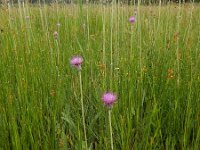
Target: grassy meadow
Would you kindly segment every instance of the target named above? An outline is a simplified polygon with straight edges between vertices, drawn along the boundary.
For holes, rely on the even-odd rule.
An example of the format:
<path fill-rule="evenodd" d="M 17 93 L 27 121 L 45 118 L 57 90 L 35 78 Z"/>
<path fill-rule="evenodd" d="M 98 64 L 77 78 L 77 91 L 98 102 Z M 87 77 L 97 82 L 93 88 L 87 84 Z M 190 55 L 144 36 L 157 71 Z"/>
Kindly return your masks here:
<path fill-rule="evenodd" d="M 38 5 L 22 4 L 16 5 L 0 6 L 0 140 L 0 150 L 29 150 L 49 150 L 60 149 L 79 150 L 86 149 L 85 144 L 81 111 L 79 71 L 70 65 L 70 58 L 77 55 L 84 57 L 81 72 L 86 129 L 88 149 L 93 150 L 111 150 L 108 112 L 101 99 L 103 92 L 112 91 L 117 94 L 117 101 L 112 108 L 112 125 L 114 150 L 200 150 L 200 5 L 191 3 L 183 5 L 173 4 L 162 6 L 130 6 L 118 4 L 98 5 L 91 4 L 87 5 L 64 4 Z M 130 16 L 135 16 L 136 20 L 133 24 L 128 21 Z M 56 30 L 58 34 L 58 39 L 53 35 Z"/>

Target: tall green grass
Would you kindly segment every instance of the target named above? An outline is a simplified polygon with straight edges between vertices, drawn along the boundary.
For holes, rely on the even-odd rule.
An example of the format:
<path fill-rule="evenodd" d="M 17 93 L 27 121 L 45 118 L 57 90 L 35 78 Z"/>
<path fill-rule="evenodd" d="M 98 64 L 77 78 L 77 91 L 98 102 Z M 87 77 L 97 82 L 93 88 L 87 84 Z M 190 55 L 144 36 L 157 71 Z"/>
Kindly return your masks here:
<path fill-rule="evenodd" d="M 74 55 L 81 55 L 85 58 L 82 67 L 83 97 L 85 109 L 88 148 L 97 150 L 110 149 L 110 142 L 109 123 L 106 110 L 101 101 L 101 96 L 104 91 L 110 90 L 118 93 L 118 101 L 112 109 L 112 121 L 114 149 L 118 150 L 141 149 L 185 149 L 198 150 L 200 146 L 200 21 L 200 6 L 192 4 L 182 5 L 152 6 L 129 6 L 117 4 L 107 5 L 84 5 L 80 7 L 76 5 L 44 5 L 34 6 L 27 4 L 20 4 L 17 6 L 9 5 L 9 7 L 0 8 L 0 53 L 0 149 L 84 149 L 84 137 L 81 110 L 79 79 L 77 71 L 70 66 L 69 59 Z M 136 23 L 132 24 L 128 23 L 128 18 L 133 15 L 137 7 Z M 59 34 L 59 39 L 55 40 L 53 34 L 56 30 Z M 62 24 L 59 28 L 56 23 Z"/>

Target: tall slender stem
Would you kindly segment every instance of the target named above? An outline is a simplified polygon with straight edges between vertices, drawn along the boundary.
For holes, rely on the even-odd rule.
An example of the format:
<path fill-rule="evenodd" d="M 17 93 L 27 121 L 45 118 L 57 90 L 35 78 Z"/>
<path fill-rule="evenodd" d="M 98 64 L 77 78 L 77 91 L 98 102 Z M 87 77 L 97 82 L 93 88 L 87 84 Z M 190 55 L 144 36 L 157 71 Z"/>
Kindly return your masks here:
<path fill-rule="evenodd" d="M 104 78 L 103 87 L 105 90 L 106 84 L 106 9 L 104 3 L 103 5 L 103 18 L 102 16 L 103 24 L 103 36 L 102 34 L 103 38 L 103 58 L 102 56 L 103 60 L 103 64 L 105 67 L 104 73 L 103 76 Z"/>
<path fill-rule="evenodd" d="M 85 118 L 84 106 L 83 99 L 83 94 L 82 85 L 82 81 L 81 70 L 79 70 L 79 76 L 80 86 L 81 98 L 81 102 L 82 114 L 82 118 L 84 133 L 85 142 L 86 146 L 86 149 L 88 149 L 87 146 L 87 138 L 86 131 Z"/>
<path fill-rule="evenodd" d="M 56 41 L 57 53 L 57 61 L 56 65 L 59 66 L 60 62 L 60 52 L 58 40 L 57 38 L 56 40 L 55 43 Z"/>
<path fill-rule="evenodd" d="M 108 112 L 109 114 L 109 120 L 110 134 L 111 146 L 111 150 L 113 150 L 113 143 L 112 130 L 111 117 L 111 110 L 110 108 Z"/>
<path fill-rule="evenodd" d="M 112 84 L 113 72 L 113 34 L 114 22 L 115 4 L 116 6 L 115 0 L 113 0 L 112 3 L 112 8 L 111 12 L 112 10 L 111 15 L 111 26 L 110 41 L 110 88 L 112 88 Z"/>

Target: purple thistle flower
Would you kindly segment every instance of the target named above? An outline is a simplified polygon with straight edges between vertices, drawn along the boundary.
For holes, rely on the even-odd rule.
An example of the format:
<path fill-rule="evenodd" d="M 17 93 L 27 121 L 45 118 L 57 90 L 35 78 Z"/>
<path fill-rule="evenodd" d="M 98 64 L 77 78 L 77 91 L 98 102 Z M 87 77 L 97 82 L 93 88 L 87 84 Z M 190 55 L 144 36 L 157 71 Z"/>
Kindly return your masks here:
<path fill-rule="evenodd" d="M 58 32 L 56 31 L 55 30 L 54 34 L 53 34 L 55 39 L 58 39 Z"/>
<path fill-rule="evenodd" d="M 70 63 L 71 65 L 79 70 L 81 69 L 81 65 L 83 62 L 83 58 L 80 56 L 73 56 L 75 57 L 71 58 Z"/>
<path fill-rule="evenodd" d="M 129 22 L 132 23 L 134 23 L 136 19 L 134 18 L 136 17 L 132 16 L 129 18 Z"/>
<path fill-rule="evenodd" d="M 111 106 L 115 103 L 117 98 L 116 94 L 115 94 L 111 92 L 107 92 L 103 94 L 105 95 L 102 96 L 102 100 L 106 106 L 110 107 Z"/>

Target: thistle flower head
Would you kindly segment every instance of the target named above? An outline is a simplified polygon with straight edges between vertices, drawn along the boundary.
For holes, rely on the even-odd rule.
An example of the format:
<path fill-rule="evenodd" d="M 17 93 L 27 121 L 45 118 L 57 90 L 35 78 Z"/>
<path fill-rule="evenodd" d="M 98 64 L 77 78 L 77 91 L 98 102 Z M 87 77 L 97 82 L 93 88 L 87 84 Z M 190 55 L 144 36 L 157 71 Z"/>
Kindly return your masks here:
<path fill-rule="evenodd" d="M 70 63 L 71 65 L 79 70 L 81 69 L 81 65 L 83 62 L 83 58 L 80 56 L 75 56 L 71 58 Z"/>
<path fill-rule="evenodd" d="M 106 106 L 110 107 L 115 103 L 117 98 L 116 94 L 115 94 L 111 92 L 107 92 L 103 94 L 102 99 L 102 100 Z"/>
<path fill-rule="evenodd" d="M 134 23 L 136 19 L 134 18 L 136 17 L 132 16 L 129 18 L 129 22 L 132 23 Z"/>
<path fill-rule="evenodd" d="M 136 17 L 137 13 L 137 9 L 134 9 L 134 14 Z"/>
<path fill-rule="evenodd" d="M 55 39 L 58 39 L 58 32 L 56 31 L 55 30 L 54 34 L 53 34 Z"/>

